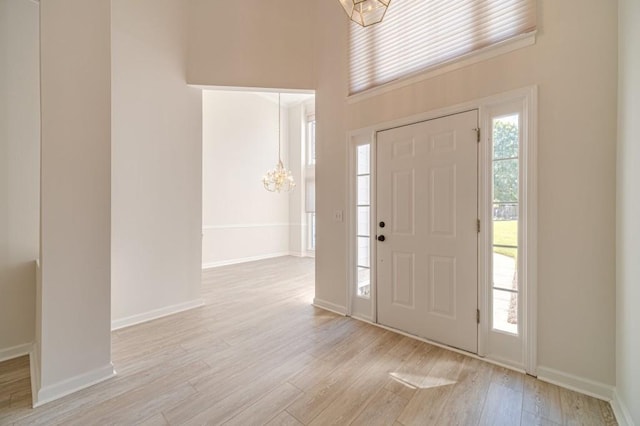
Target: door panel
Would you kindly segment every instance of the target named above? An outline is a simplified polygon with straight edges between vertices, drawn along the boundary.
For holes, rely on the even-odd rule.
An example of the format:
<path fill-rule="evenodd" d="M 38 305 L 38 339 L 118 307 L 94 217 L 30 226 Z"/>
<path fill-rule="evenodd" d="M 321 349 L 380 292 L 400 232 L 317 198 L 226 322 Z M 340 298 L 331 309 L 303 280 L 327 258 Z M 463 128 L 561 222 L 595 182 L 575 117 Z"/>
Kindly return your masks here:
<path fill-rule="evenodd" d="M 477 110 L 380 132 L 377 137 L 377 223 L 384 221 L 392 226 L 377 229 L 378 235 L 385 235 L 385 240 L 377 242 L 378 285 L 378 321 L 382 324 L 423 337 L 472 352 L 477 352 L 477 145 L 475 129 L 477 125 Z"/>

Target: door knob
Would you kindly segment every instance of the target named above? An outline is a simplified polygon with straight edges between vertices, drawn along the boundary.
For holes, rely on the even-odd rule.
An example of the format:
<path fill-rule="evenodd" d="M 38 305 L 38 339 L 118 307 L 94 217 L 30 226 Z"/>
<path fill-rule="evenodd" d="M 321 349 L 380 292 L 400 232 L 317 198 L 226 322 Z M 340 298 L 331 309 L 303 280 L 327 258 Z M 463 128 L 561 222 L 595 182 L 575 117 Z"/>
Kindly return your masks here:
<path fill-rule="evenodd" d="M 383 235 L 379 235 L 377 238 L 377 240 L 381 242 L 385 241 L 385 236 Z"/>
<path fill-rule="evenodd" d="M 386 222 L 383 221 L 379 222 L 379 226 L 382 228 L 384 228 L 386 224 L 384 223 Z"/>

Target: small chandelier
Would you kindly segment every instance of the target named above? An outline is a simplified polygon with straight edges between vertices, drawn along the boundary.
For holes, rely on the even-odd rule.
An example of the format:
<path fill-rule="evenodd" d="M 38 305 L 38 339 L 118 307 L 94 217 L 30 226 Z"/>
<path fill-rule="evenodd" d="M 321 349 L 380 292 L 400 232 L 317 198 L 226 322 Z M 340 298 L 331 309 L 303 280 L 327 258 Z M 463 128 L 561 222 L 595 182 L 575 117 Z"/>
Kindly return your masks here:
<path fill-rule="evenodd" d="M 296 186 L 294 179 L 290 170 L 285 169 L 281 158 L 280 129 L 280 93 L 278 93 L 278 162 L 275 168 L 267 171 L 267 173 L 263 176 L 262 180 L 265 190 L 272 192 L 291 192 Z"/>
<path fill-rule="evenodd" d="M 366 27 L 381 22 L 391 1 L 392 0 L 339 0 L 350 19 L 363 27 Z"/>

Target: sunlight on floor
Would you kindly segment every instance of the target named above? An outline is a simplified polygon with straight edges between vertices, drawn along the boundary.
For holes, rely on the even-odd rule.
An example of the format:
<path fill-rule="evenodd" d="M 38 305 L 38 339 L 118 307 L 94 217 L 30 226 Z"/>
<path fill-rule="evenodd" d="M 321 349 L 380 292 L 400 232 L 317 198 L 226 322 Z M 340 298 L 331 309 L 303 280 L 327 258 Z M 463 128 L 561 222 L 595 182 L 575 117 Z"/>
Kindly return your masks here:
<path fill-rule="evenodd" d="M 443 378 L 437 377 L 423 376 L 406 373 L 397 373 L 393 372 L 389 374 L 392 379 L 412 389 L 425 389 L 448 385 L 457 383 L 453 381 Z"/>

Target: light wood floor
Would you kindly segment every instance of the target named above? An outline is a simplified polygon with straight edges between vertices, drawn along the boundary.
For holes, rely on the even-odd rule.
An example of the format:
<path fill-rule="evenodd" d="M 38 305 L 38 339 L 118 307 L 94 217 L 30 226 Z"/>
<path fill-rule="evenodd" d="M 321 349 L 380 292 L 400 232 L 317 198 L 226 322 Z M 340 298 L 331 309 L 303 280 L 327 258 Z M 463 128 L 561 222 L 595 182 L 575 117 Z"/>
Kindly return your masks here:
<path fill-rule="evenodd" d="M 118 374 L 115 378 L 36 409 L 29 408 L 25 402 L 30 399 L 27 363 L 23 357 L 0 367 L 0 424 L 93 425 L 113 424 L 176 425 L 188 424 L 271 425 L 429 425 L 557 425 L 616 425 L 609 404 L 538 380 L 310 306 L 313 293 L 313 264 L 312 260 L 288 257 L 214 269 L 203 273 L 203 293 L 207 303 L 205 307 L 118 331 L 113 333 L 113 358 Z"/>

